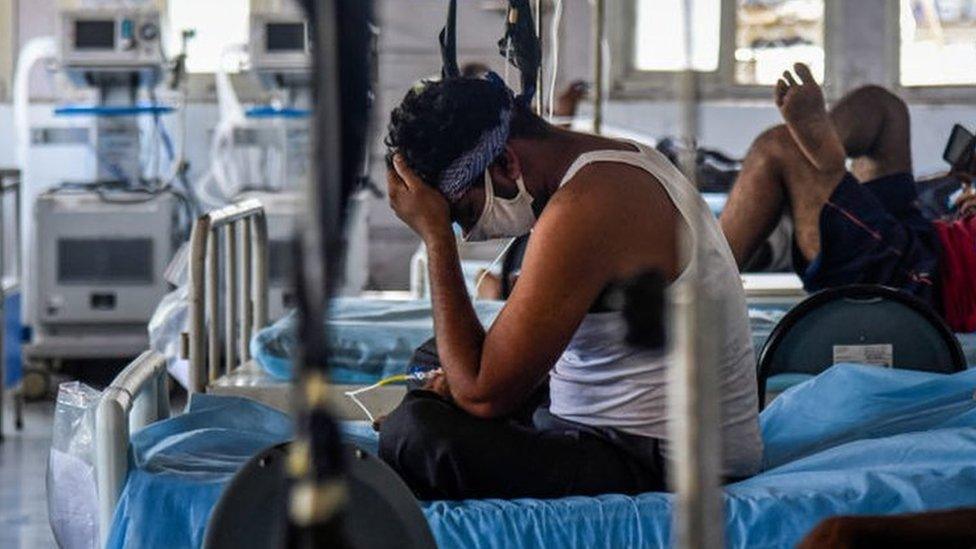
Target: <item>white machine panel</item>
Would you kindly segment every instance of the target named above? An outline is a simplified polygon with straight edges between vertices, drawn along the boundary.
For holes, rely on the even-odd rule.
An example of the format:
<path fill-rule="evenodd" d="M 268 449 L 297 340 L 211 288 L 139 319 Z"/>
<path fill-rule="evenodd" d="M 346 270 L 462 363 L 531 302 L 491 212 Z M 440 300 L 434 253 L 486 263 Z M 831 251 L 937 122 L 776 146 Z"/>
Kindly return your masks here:
<path fill-rule="evenodd" d="M 289 71 L 307 73 L 311 66 L 309 27 L 300 15 L 283 13 L 252 13 L 250 20 L 250 57 L 252 69 L 256 72 L 270 72 Z"/>
<path fill-rule="evenodd" d="M 163 65 L 164 59 L 160 43 L 162 26 L 159 12 L 154 9 L 129 8 L 101 9 L 88 9 L 68 10 L 61 12 L 59 35 L 61 46 L 61 62 L 66 67 L 126 69 L 157 68 Z"/>
<path fill-rule="evenodd" d="M 39 196 L 35 209 L 37 262 L 34 303 L 36 328 L 57 324 L 126 323 L 145 324 L 167 289 L 161 273 L 171 256 L 176 200 L 172 195 L 164 194 L 142 202 L 126 204 L 105 201 L 93 193 L 72 194 L 63 192 Z M 132 200 L 131 196 L 119 200 Z"/>

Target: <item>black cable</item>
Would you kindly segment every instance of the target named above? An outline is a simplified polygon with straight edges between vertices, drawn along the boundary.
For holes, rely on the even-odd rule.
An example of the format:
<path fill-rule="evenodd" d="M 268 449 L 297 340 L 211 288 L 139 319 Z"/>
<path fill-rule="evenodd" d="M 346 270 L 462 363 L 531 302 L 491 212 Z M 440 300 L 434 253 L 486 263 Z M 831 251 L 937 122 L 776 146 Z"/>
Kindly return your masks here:
<path fill-rule="evenodd" d="M 457 59 L 456 34 L 456 0 L 450 0 L 446 24 L 442 29 L 439 35 L 439 39 L 442 62 L 441 74 L 443 79 L 457 77 L 461 75 Z"/>

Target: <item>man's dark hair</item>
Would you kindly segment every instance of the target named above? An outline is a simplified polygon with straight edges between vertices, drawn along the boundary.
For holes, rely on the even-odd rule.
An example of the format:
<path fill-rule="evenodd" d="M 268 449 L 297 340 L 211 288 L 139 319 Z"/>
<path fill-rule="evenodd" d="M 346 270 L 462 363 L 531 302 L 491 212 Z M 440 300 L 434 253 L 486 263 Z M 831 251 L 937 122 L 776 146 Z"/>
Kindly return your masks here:
<path fill-rule="evenodd" d="M 388 148 L 388 164 L 394 153 L 400 153 L 408 165 L 429 185 L 436 186 L 443 170 L 463 154 L 472 149 L 486 130 L 499 124 L 500 112 L 513 104 L 508 90 L 497 84 L 484 79 L 459 77 L 427 82 L 409 92 L 399 106 L 392 111 L 385 144 Z M 543 137 L 551 131 L 550 125 L 518 101 L 514 101 L 514 108 L 509 137 Z"/>

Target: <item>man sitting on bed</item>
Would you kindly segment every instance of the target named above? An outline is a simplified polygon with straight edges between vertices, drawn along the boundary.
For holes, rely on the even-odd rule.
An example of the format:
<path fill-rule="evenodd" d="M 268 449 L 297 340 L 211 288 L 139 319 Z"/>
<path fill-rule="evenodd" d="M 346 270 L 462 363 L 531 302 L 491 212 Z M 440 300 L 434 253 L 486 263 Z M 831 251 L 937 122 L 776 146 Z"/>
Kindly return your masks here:
<path fill-rule="evenodd" d="M 957 219 L 928 221 L 916 205 L 917 194 L 912 169 L 908 108 L 902 100 L 881 87 L 868 86 L 848 94 L 828 114 L 822 92 L 807 66 L 797 63 L 794 74 L 786 72 L 775 88 L 775 100 L 786 123 L 762 133 L 751 147 L 721 217 L 721 225 L 739 265 L 743 265 L 754 255 L 787 210 L 795 225 L 794 266 L 809 291 L 857 283 L 880 284 L 902 289 L 942 311 L 951 327 L 959 331 L 976 331 L 976 271 L 976 223 L 970 215 L 976 208 L 976 196 L 968 185 L 957 201 Z M 850 172 L 845 164 L 848 157 L 852 158 Z"/>
<path fill-rule="evenodd" d="M 717 223 L 694 188 L 663 156 L 648 147 L 554 127 L 531 112 L 493 73 L 484 78 L 458 78 L 428 82 L 410 92 L 392 114 L 387 141 L 391 162 L 388 178 L 390 202 L 396 214 L 424 240 L 428 254 L 436 340 L 443 373 L 426 390 L 411 392 L 380 426 L 380 454 L 423 499 L 547 497 L 665 490 L 668 424 L 666 395 L 670 355 L 631 348 L 624 341 L 627 325 L 621 313 L 600 309 L 601 295 L 610 285 L 653 270 L 675 283 L 687 269 L 682 258 L 699 257 L 698 272 L 717 304 L 713 317 L 723 329 L 714 333 L 720 374 L 724 474 L 729 478 L 750 476 L 758 471 L 763 449 L 758 429 L 755 366 L 744 295 L 733 257 Z M 466 239 L 510 238 L 532 232 L 517 286 L 488 331 L 479 323 L 463 281 L 452 222 L 459 225 Z M 548 382 L 549 404 L 535 409 L 533 397 Z M 701 228 L 696 237 L 677 237 L 694 225 Z"/>

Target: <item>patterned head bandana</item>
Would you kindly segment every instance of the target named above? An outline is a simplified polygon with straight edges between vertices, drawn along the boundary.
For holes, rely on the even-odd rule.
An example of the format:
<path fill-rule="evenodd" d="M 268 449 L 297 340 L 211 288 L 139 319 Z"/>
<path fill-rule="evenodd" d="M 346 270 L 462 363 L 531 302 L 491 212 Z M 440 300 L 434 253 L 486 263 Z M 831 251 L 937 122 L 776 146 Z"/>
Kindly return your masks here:
<path fill-rule="evenodd" d="M 460 156 L 442 171 L 438 185 L 439 189 L 449 202 L 455 202 L 477 181 L 477 177 L 485 171 L 496 157 L 502 153 L 509 136 L 513 108 L 512 104 L 500 112 L 498 124 L 486 130 L 471 149 Z M 504 83 L 496 73 L 489 73 L 486 79 L 504 87 Z"/>

